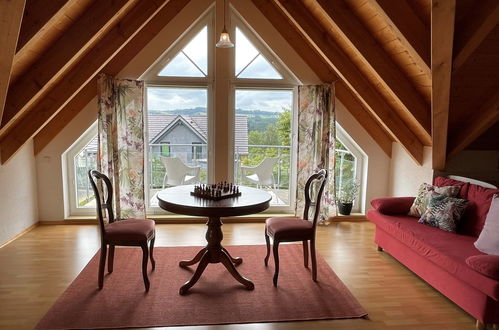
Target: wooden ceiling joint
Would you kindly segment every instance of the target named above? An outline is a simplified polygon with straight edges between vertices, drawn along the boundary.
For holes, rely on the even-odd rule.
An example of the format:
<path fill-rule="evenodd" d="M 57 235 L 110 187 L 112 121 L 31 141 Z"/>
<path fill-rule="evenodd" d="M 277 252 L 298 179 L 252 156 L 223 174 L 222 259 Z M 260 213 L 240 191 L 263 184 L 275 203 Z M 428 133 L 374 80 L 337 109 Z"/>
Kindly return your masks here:
<path fill-rule="evenodd" d="M 38 132 L 91 80 L 95 77 L 130 40 L 167 4 L 181 2 L 186 0 L 158 0 L 154 1 L 139 1 L 123 18 L 120 23 L 116 25 L 104 36 L 84 55 L 76 66 L 57 83 L 35 106 L 30 109 L 29 114 L 16 122 L 13 128 L 0 140 L 1 154 L 1 162 L 5 163 L 21 147 Z"/>
<path fill-rule="evenodd" d="M 25 0 L 21 1 L 1 1 L 0 4 L 0 61 L 0 123 L 4 112 L 4 106 L 10 81 L 11 69 L 19 34 L 25 5 Z"/>
<path fill-rule="evenodd" d="M 432 75 L 432 137 L 433 141 L 432 148 L 432 157 L 433 169 L 440 170 L 444 170 L 446 164 L 450 95 L 454 28 L 455 14 L 455 0 L 432 0 L 431 30 L 432 42 L 432 55 L 431 59 Z"/>
<path fill-rule="evenodd" d="M 300 31 L 311 43 L 315 48 L 327 61 L 341 79 L 355 94 L 364 105 L 377 118 L 379 123 L 391 133 L 409 154 L 417 164 L 421 165 L 423 160 L 423 144 L 394 111 L 349 58 L 336 44 L 329 34 L 315 19 L 309 12 L 302 3 L 295 1 L 288 1 L 282 0 L 278 2 L 281 9 Z"/>
<path fill-rule="evenodd" d="M 337 82 L 335 85 L 335 92 L 336 96 L 347 109 L 380 147 L 389 158 L 392 154 L 392 142 L 395 142 L 391 137 L 372 115 L 370 111 L 364 107 L 362 103 L 357 98 L 348 88 L 343 82 Z"/>
<path fill-rule="evenodd" d="M 431 47 L 430 32 L 406 0 L 367 0 L 372 5 L 391 28 L 394 33 L 407 50 L 409 54 L 413 59 L 421 70 L 431 79 Z"/>
<path fill-rule="evenodd" d="M 390 92 L 390 96 L 395 100 L 401 112 L 400 116 L 410 123 L 420 139 L 426 145 L 431 145 L 431 134 L 430 136 L 431 125 L 430 106 L 426 102 L 412 83 L 408 78 L 389 57 L 384 50 L 373 37 L 369 31 L 347 6 L 345 2 L 324 0 L 317 0 L 319 6 L 329 19 L 328 20 L 331 29 L 349 43 L 350 48 L 354 49 L 356 53 L 362 58 L 372 74 L 374 74 L 380 81 L 384 88 Z"/>
<path fill-rule="evenodd" d="M 111 76 L 116 76 L 159 32 L 166 25 L 188 4 L 189 0 L 178 0 L 176 1 L 171 1 L 164 7 L 135 35 L 131 41 L 126 44 L 119 52 L 101 71 Z M 34 139 L 34 151 L 35 155 L 45 148 L 67 123 L 75 117 L 83 108 L 87 104 L 97 95 L 95 77 L 85 85 L 71 101 L 65 106 L 61 110 L 42 130 L 37 133 Z"/>
<path fill-rule="evenodd" d="M 466 63 L 469 58 L 499 22 L 499 1 L 495 0 L 482 0 L 474 2 L 474 7 L 471 12 L 467 14 L 463 22 L 456 26 L 456 35 L 454 45 L 454 50 L 453 71 L 456 72 Z"/>
<path fill-rule="evenodd" d="M 499 91 L 494 96 L 487 101 L 470 119 L 469 123 L 464 127 L 457 128 L 455 134 L 450 137 L 449 142 L 449 158 L 456 155 L 478 138 L 492 126 L 499 122 Z"/>
<path fill-rule="evenodd" d="M 138 0 L 119 0 L 115 1 L 97 1 L 80 17 L 74 23 L 29 69 L 10 86 L 7 97 L 5 108 L 5 112 L 0 130 L 0 137 L 7 133 L 10 128 L 54 86 L 60 81 L 63 77 L 85 54 L 91 48 L 133 7 Z"/>

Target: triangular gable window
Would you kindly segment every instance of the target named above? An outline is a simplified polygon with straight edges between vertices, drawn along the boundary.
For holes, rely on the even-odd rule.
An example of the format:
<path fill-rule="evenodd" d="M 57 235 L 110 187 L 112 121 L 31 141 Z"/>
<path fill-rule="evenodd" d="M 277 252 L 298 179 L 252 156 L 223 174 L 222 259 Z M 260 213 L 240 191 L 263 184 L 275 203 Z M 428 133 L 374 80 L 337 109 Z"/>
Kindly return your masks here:
<path fill-rule="evenodd" d="M 237 78 L 264 79 L 283 79 L 282 75 L 277 71 L 274 67 L 257 49 L 246 36 L 239 27 L 236 27 L 235 58 L 235 74 Z"/>
<path fill-rule="evenodd" d="M 207 42 L 208 38 L 208 31 L 207 26 L 204 26 L 188 44 L 159 72 L 158 76 L 183 77 L 207 77 L 208 68 L 208 46 Z"/>

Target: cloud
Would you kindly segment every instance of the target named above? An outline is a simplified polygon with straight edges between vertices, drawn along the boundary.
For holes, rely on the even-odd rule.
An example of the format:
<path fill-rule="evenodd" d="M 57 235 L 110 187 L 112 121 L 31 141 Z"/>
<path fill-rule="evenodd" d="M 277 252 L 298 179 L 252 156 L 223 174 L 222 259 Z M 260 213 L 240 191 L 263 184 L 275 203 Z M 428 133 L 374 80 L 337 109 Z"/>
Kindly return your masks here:
<path fill-rule="evenodd" d="M 198 107 L 207 107 L 207 90 L 199 88 L 165 88 L 149 87 L 147 90 L 147 94 L 148 110 L 161 110 L 168 111 L 182 109 L 190 109 Z"/>
<path fill-rule="evenodd" d="M 249 90 L 241 89 L 236 91 L 236 109 L 253 110 L 258 110 L 276 112 L 281 112 L 283 108 L 290 109 L 292 108 L 293 92 L 290 90 L 284 90 L 280 91 L 274 90 Z"/>

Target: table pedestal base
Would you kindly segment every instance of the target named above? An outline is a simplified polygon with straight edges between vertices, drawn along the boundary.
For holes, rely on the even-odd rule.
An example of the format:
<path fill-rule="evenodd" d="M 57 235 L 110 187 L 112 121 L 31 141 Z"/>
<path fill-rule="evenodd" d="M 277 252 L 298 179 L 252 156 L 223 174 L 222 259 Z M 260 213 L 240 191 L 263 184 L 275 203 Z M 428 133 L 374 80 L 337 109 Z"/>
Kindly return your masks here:
<path fill-rule="evenodd" d="M 186 260 L 180 261 L 179 266 L 184 267 L 190 266 L 199 263 L 195 272 L 191 279 L 182 286 L 179 291 L 180 295 L 184 295 L 199 279 L 209 263 L 222 263 L 233 277 L 242 284 L 249 290 L 253 290 L 254 286 L 253 282 L 239 274 L 234 265 L 242 263 L 242 258 L 239 257 L 233 258 L 225 248 L 220 244 L 223 238 L 223 234 L 221 230 L 222 223 L 219 217 L 210 217 L 207 223 L 208 228 L 206 235 L 206 239 L 208 243 L 206 247 L 200 250 L 192 260 Z"/>

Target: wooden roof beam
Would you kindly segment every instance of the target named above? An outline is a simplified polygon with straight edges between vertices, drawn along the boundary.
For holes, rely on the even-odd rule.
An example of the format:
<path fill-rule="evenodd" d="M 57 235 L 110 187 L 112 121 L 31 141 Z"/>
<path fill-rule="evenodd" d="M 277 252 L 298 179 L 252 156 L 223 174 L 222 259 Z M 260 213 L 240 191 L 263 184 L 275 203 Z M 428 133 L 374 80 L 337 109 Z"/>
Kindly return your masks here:
<path fill-rule="evenodd" d="M 468 146 L 482 134 L 499 121 L 499 91 L 494 96 L 481 107 L 472 117 L 467 125 L 456 130 L 456 134 L 449 139 L 449 157 L 453 157 Z"/>
<path fill-rule="evenodd" d="M 12 65 L 19 34 L 25 5 L 25 0 L 21 1 L 1 1 L 0 4 L 0 61 L 0 122 L 4 111 L 4 106 L 9 85 Z"/>
<path fill-rule="evenodd" d="M 422 142 L 426 145 L 431 145 L 431 120 L 430 107 L 419 93 L 415 87 L 407 77 L 389 57 L 371 34 L 369 30 L 364 26 L 343 1 L 317 0 L 319 5 L 325 13 L 329 20 L 332 30 L 346 40 L 367 65 L 372 73 L 380 80 L 384 88 L 388 91 L 403 113 L 400 116 L 406 120 Z"/>
<path fill-rule="evenodd" d="M 109 75 L 115 76 L 155 37 L 159 31 L 171 21 L 187 4 L 190 0 L 184 0 L 180 1 L 171 1 L 171 4 L 164 7 L 140 30 L 126 46 L 122 48 L 118 54 L 101 70 Z M 34 139 L 34 154 L 36 155 L 47 146 L 50 141 L 61 131 L 63 127 L 77 115 L 97 94 L 97 84 L 95 78 L 86 84 L 70 102 L 60 110 L 57 115 L 50 120 L 36 135 Z"/>
<path fill-rule="evenodd" d="M 457 28 L 455 35 L 454 50 L 453 71 L 456 72 L 465 64 L 468 59 L 499 22 L 499 1 L 495 0 L 481 0 L 474 3 L 474 9 L 468 14 L 464 20 Z"/>
<path fill-rule="evenodd" d="M 281 0 L 280 5 L 283 11 L 288 17 L 299 29 L 304 36 L 313 44 L 317 51 L 323 55 L 335 72 L 342 80 L 355 94 L 377 119 L 379 123 L 397 139 L 417 164 L 421 165 L 423 160 L 423 144 L 390 107 L 384 99 L 363 75 L 355 65 L 343 51 L 337 46 L 335 42 L 309 12 L 307 8 L 301 3 L 297 1 L 289 1 Z"/>
<path fill-rule="evenodd" d="M 336 96 L 367 132 L 376 142 L 388 157 L 391 157 L 392 153 L 392 143 L 394 140 L 378 122 L 368 109 L 367 110 L 357 98 L 348 88 L 343 82 L 337 82 L 335 85 L 335 92 Z"/>
<path fill-rule="evenodd" d="M 154 1 L 139 1 L 136 6 L 91 49 L 84 56 L 72 70 L 62 78 L 56 86 L 49 91 L 43 99 L 30 109 L 29 114 L 16 122 L 13 129 L 0 140 L 1 162 L 5 163 L 21 147 L 50 121 L 89 81 L 93 79 L 130 40 L 167 4 L 168 0 L 156 0 Z M 172 10 L 176 10 L 179 4 L 188 0 L 171 0 L 168 4 Z"/>
<path fill-rule="evenodd" d="M 425 25 L 411 7 L 406 0 L 367 0 L 372 7 L 377 9 L 379 14 L 391 28 L 393 32 L 407 50 L 418 66 L 428 77 L 431 77 L 431 47 L 430 32 Z"/>
<path fill-rule="evenodd" d="M 138 0 L 118 0 L 114 1 L 98 1 L 88 8 L 85 12 L 28 70 L 11 85 L 8 92 L 4 115 L 0 129 L 0 136 L 4 135 L 13 125 L 15 121 L 24 116 L 28 109 L 37 103 L 77 62 L 88 50 L 133 7 Z"/>
<path fill-rule="evenodd" d="M 67 8 L 77 0 L 53 0 L 49 1 L 43 0 L 31 0 L 27 2 L 22 23 L 18 41 L 16 49 L 16 53 L 19 53 L 25 46 L 29 49 L 29 43 L 35 41 L 42 33 L 46 26 L 53 24 L 59 20 L 59 17 L 64 15 Z"/>
<path fill-rule="evenodd" d="M 253 3 L 277 30 L 288 43 L 299 55 L 322 82 L 327 83 L 333 82 L 339 79 L 335 73 L 322 57 L 303 35 L 299 31 L 293 23 L 289 21 L 288 17 L 283 13 L 278 5 L 271 1 L 265 0 L 252 0 Z"/>
<path fill-rule="evenodd" d="M 455 12 L 455 0 L 432 0 L 431 28 L 432 44 L 432 135 L 433 142 L 432 147 L 432 155 L 433 169 L 440 170 L 444 170 L 446 163 L 450 94 L 451 80 L 452 58 Z"/>

